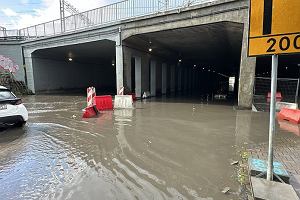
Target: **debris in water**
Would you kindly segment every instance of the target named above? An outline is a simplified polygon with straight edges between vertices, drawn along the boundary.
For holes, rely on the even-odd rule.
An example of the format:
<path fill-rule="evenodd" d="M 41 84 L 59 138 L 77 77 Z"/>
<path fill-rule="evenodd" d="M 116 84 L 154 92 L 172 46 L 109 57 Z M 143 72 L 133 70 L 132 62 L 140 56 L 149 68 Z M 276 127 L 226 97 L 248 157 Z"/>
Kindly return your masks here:
<path fill-rule="evenodd" d="M 231 162 L 231 165 L 236 165 L 240 162 L 238 161 L 235 161 Z"/>
<path fill-rule="evenodd" d="M 227 194 L 230 190 L 230 187 L 225 187 L 222 191 L 223 194 Z"/>

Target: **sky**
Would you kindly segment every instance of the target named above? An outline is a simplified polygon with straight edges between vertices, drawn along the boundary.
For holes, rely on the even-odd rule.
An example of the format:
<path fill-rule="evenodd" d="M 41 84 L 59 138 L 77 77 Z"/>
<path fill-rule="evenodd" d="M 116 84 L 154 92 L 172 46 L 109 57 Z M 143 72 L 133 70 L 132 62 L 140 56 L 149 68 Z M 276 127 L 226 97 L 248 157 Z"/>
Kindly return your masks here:
<path fill-rule="evenodd" d="M 0 26 L 4 27 L 8 29 L 19 29 L 33 25 L 45 22 L 54 20 L 59 18 L 60 14 L 59 9 L 59 0 L 0 0 Z M 84 11 L 92 9 L 99 7 L 116 2 L 121 0 L 66 0 L 70 3 L 80 11 Z"/>

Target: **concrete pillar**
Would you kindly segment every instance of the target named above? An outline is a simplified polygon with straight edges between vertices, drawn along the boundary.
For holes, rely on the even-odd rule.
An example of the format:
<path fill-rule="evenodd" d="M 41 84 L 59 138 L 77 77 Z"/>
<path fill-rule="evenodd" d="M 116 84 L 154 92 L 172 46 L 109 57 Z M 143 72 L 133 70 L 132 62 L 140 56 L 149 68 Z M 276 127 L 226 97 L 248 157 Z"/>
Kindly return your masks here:
<path fill-rule="evenodd" d="M 188 69 L 186 68 L 184 68 L 184 91 L 187 91 L 188 89 Z"/>
<path fill-rule="evenodd" d="M 163 94 L 162 93 L 162 64 L 161 62 L 157 62 L 156 69 L 156 96 L 159 95 Z"/>
<path fill-rule="evenodd" d="M 162 65 L 162 95 L 165 95 L 167 92 L 167 65 L 168 64 L 164 63 Z"/>
<path fill-rule="evenodd" d="M 175 72 L 176 74 L 175 67 L 173 64 L 171 67 L 171 81 L 170 79 L 171 83 L 171 93 L 175 93 L 175 91 L 176 89 L 175 90 L 176 82 L 175 84 L 176 76 Z"/>
<path fill-rule="evenodd" d="M 252 122 L 251 112 L 239 111 L 237 111 L 236 114 L 236 126 L 235 135 L 236 145 L 239 147 L 243 146 L 245 141 L 249 141 L 251 136 L 251 120 Z"/>
<path fill-rule="evenodd" d="M 147 54 L 142 54 L 141 59 L 142 57 L 142 95 L 144 92 L 148 92 L 150 91 L 150 87 L 149 72 L 150 74 L 149 69 L 149 56 L 145 55 Z"/>
<path fill-rule="evenodd" d="M 142 98 L 142 61 L 141 57 L 134 57 L 135 59 L 135 91 L 136 97 L 140 98 L 141 96 Z"/>
<path fill-rule="evenodd" d="M 131 77 L 131 60 L 132 56 L 131 52 L 129 48 L 123 46 L 124 65 L 124 87 L 130 91 L 132 91 L 133 92 L 135 88 L 131 88 L 132 86 L 132 79 L 134 80 L 135 77 Z"/>
<path fill-rule="evenodd" d="M 182 83 L 182 68 L 181 70 L 180 66 L 176 69 L 178 69 L 178 74 L 177 72 L 178 76 L 178 91 L 180 92 L 182 88 L 181 89 Z"/>
<path fill-rule="evenodd" d="M 141 56 L 142 62 L 141 66 L 142 70 L 142 93 L 147 92 L 151 91 L 150 90 L 150 86 L 149 73 L 150 73 L 149 66 L 149 56 L 145 54 L 142 54 L 142 58 Z"/>
<path fill-rule="evenodd" d="M 151 59 L 150 66 L 150 78 L 151 76 L 150 84 L 151 96 L 156 96 L 156 61 L 152 60 Z"/>
<path fill-rule="evenodd" d="M 121 31 L 119 31 L 119 33 L 116 39 L 116 83 L 117 93 L 118 93 L 120 89 L 124 86 L 123 79 L 123 50 L 121 36 Z"/>
<path fill-rule="evenodd" d="M 189 85 L 188 90 L 191 91 L 192 87 L 192 82 L 193 78 L 192 73 L 192 68 L 189 68 L 189 80 L 188 78 L 189 82 Z"/>
<path fill-rule="evenodd" d="M 244 26 L 243 39 L 241 53 L 240 70 L 239 83 L 238 102 L 238 106 L 240 107 L 247 108 L 251 108 L 252 106 L 253 90 L 255 77 L 256 59 L 257 58 L 253 58 L 247 57 L 248 39 L 248 20 L 244 18 Z"/>
<path fill-rule="evenodd" d="M 27 84 L 28 89 L 32 91 L 34 94 L 35 92 L 34 76 L 33 67 L 33 60 L 31 59 L 35 59 L 32 56 L 32 52 L 28 51 L 24 51 L 25 65 L 26 70 Z"/>

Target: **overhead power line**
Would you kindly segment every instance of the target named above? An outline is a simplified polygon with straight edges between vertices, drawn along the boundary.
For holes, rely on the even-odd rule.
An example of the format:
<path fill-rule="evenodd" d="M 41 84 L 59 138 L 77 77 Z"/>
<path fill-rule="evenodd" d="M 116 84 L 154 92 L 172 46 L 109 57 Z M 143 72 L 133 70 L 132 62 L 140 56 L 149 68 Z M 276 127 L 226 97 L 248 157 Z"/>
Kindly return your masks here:
<path fill-rule="evenodd" d="M 81 20 L 88 25 L 91 25 L 92 23 L 90 19 L 85 15 L 81 13 L 80 13 L 79 9 L 78 9 L 68 2 L 69 1 L 64 0 L 60 0 L 60 14 L 61 24 L 61 28 L 64 33 L 65 29 L 65 11 L 67 11 L 72 15 L 77 15 L 80 19 Z"/>

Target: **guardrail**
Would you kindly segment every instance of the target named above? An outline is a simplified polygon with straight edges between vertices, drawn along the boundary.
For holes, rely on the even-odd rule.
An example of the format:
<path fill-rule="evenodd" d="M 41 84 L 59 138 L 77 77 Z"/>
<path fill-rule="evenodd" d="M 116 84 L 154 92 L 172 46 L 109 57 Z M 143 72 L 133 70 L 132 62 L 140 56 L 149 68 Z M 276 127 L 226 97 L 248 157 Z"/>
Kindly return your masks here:
<path fill-rule="evenodd" d="M 75 15 L 68 16 L 63 19 L 58 19 L 40 24 L 28 27 L 18 30 L 0 30 L 0 38 L 10 38 L 15 37 L 16 39 L 27 40 L 40 38 L 49 36 L 53 36 L 62 34 L 66 32 L 76 32 L 76 31 L 90 28 L 96 26 L 107 24 L 118 21 L 153 14 L 187 7 L 195 5 L 200 4 L 211 2 L 216 0 L 125 0 L 120 2 L 112 4 L 98 8 L 80 13 Z"/>

